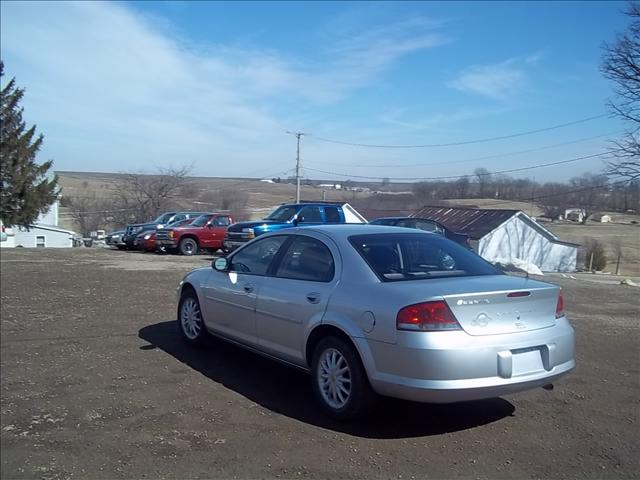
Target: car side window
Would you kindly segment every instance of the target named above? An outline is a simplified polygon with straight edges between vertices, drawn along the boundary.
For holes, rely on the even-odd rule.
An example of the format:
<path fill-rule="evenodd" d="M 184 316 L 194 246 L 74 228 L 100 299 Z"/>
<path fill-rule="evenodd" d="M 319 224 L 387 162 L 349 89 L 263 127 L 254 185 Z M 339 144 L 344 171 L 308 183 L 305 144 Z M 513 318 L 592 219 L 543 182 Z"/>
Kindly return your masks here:
<path fill-rule="evenodd" d="M 231 257 L 229 270 L 234 272 L 261 275 L 265 275 L 270 265 L 280 248 L 287 238 L 286 236 L 282 235 L 265 238 L 257 241 L 239 251 Z"/>
<path fill-rule="evenodd" d="M 230 225 L 230 220 L 228 216 L 219 216 L 221 217 L 216 217 L 211 223 L 212 225 L 219 226 L 226 226 Z"/>
<path fill-rule="evenodd" d="M 186 215 L 182 214 L 177 214 L 179 215 L 175 215 L 171 220 L 171 223 L 181 221 L 186 219 Z"/>
<path fill-rule="evenodd" d="M 310 237 L 298 236 L 291 244 L 284 255 L 275 275 L 278 277 L 301 280 L 324 282 L 329 282 L 333 279 L 335 270 L 334 260 L 330 251 L 326 245 L 320 241 Z"/>
<path fill-rule="evenodd" d="M 339 211 L 337 207 L 325 206 L 324 209 L 326 223 L 341 223 L 341 220 Z"/>
<path fill-rule="evenodd" d="M 416 221 L 412 219 L 405 219 L 398 221 L 396 224 L 396 226 L 408 228 L 416 228 Z"/>
<path fill-rule="evenodd" d="M 322 221 L 319 207 L 308 206 L 302 208 L 299 213 L 297 218 L 299 223 L 321 223 Z"/>
<path fill-rule="evenodd" d="M 441 233 L 439 227 L 436 223 L 423 220 L 420 220 L 416 221 L 416 228 L 426 231 L 431 232 L 437 233 Z"/>

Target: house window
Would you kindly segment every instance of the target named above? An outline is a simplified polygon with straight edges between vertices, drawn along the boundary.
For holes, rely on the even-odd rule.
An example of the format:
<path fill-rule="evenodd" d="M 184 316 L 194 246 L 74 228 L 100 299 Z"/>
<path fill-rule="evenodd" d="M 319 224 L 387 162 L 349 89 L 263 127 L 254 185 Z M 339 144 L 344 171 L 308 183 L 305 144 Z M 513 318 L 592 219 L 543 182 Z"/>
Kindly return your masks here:
<path fill-rule="evenodd" d="M 46 246 L 45 243 L 45 236 L 36 236 L 36 247 L 39 248 L 43 248 Z"/>

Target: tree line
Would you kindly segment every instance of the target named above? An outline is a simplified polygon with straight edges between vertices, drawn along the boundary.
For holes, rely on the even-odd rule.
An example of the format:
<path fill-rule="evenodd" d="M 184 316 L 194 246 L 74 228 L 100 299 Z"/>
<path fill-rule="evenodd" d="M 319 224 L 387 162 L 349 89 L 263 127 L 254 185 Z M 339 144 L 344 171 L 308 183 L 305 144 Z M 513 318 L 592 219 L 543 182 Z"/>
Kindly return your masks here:
<path fill-rule="evenodd" d="M 602 210 L 624 212 L 629 211 L 640 212 L 640 179 L 629 179 L 622 181 L 610 181 L 606 174 L 585 173 L 566 182 L 539 182 L 526 178 L 515 178 L 505 175 L 491 175 L 484 167 L 475 170 L 475 178 L 464 177 L 454 181 L 434 181 L 413 183 L 412 192 L 419 204 L 433 204 L 445 199 L 461 199 L 486 198 L 495 199 L 495 206 L 499 208 L 501 201 L 512 201 L 529 202 L 542 208 L 546 216 L 553 219 L 564 214 L 566 209 L 579 208 L 585 211 L 586 216 Z"/>

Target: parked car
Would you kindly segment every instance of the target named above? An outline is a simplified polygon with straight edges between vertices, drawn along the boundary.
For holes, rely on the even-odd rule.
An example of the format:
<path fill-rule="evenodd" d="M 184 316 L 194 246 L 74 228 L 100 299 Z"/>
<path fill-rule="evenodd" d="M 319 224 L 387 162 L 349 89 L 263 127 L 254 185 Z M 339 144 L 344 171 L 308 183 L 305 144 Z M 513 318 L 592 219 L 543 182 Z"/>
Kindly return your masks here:
<path fill-rule="evenodd" d="M 156 230 L 147 230 L 140 233 L 135 237 L 133 247 L 136 249 L 145 251 L 150 252 L 154 252 L 156 249 Z"/>
<path fill-rule="evenodd" d="M 13 246 L 14 241 L 15 233 L 11 227 L 5 226 L 1 219 L 0 221 L 0 242 L 6 242 L 1 246 Z"/>
<path fill-rule="evenodd" d="M 315 397 L 324 411 L 343 420 L 368 412 L 377 394 L 423 402 L 448 403 L 492 397 L 540 387 L 550 388 L 551 383 L 574 368 L 574 331 L 565 315 L 562 292 L 558 286 L 523 277 L 506 276 L 475 253 L 439 235 L 406 228 L 364 225 L 322 226 L 292 228 L 263 235 L 225 257 L 215 259 L 212 270 L 204 267 L 187 274 L 178 287 L 178 324 L 181 337 L 190 344 L 202 343 L 209 333 L 310 373 Z"/>
<path fill-rule="evenodd" d="M 366 219 L 347 203 L 323 202 L 303 202 L 299 203 L 287 204 L 282 205 L 264 219 L 259 221 L 237 223 L 229 227 L 224 242 L 224 250 L 232 251 L 256 237 L 265 233 L 298 226 L 304 226 L 324 224 L 367 223 Z"/>
<path fill-rule="evenodd" d="M 146 230 L 151 230 L 164 227 L 166 225 L 178 221 L 186 219 L 195 218 L 207 212 L 167 212 L 162 214 L 154 220 L 148 223 L 134 224 L 127 225 L 125 229 L 125 234 L 123 237 L 123 241 L 127 248 L 133 248 L 136 236 Z"/>
<path fill-rule="evenodd" d="M 120 230 L 116 231 L 107 234 L 105 238 L 105 242 L 107 245 L 115 247 L 119 249 L 126 249 L 126 244 L 121 240 L 124 235 L 124 230 Z"/>
<path fill-rule="evenodd" d="M 418 229 L 438 234 L 456 242 L 468 248 L 470 248 L 469 236 L 465 234 L 454 232 L 438 222 L 430 219 L 409 217 L 384 217 L 373 220 L 369 223 L 373 225 L 384 225 Z"/>
<path fill-rule="evenodd" d="M 222 213 L 208 213 L 200 216 L 188 224 L 179 226 L 171 225 L 166 228 L 161 228 L 157 230 L 158 247 L 162 247 L 170 252 L 179 252 L 185 255 L 191 255 L 196 254 L 201 250 L 206 250 L 215 251 L 223 247 L 223 243 L 228 226 L 232 224 L 233 220 L 230 215 Z"/>

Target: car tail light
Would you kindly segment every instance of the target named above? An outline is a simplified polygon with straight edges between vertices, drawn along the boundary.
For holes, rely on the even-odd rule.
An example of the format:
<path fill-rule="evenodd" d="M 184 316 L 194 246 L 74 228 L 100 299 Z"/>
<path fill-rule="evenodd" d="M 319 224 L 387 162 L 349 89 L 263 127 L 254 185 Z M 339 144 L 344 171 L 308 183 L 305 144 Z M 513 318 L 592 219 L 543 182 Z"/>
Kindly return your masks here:
<path fill-rule="evenodd" d="M 436 331 L 449 330 L 459 330 L 460 326 L 451 310 L 449 308 L 445 301 L 432 301 L 411 305 L 403 308 L 398 312 L 396 321 L 398 330 Z"/>
<path fill-rule="evenodd" d="M 559 294 L 556 308 L 555 317 L 558 318 L 562 317 L 565 315 L 564 310 L 564 300 L 562 290 L 560 290 Z"/>

